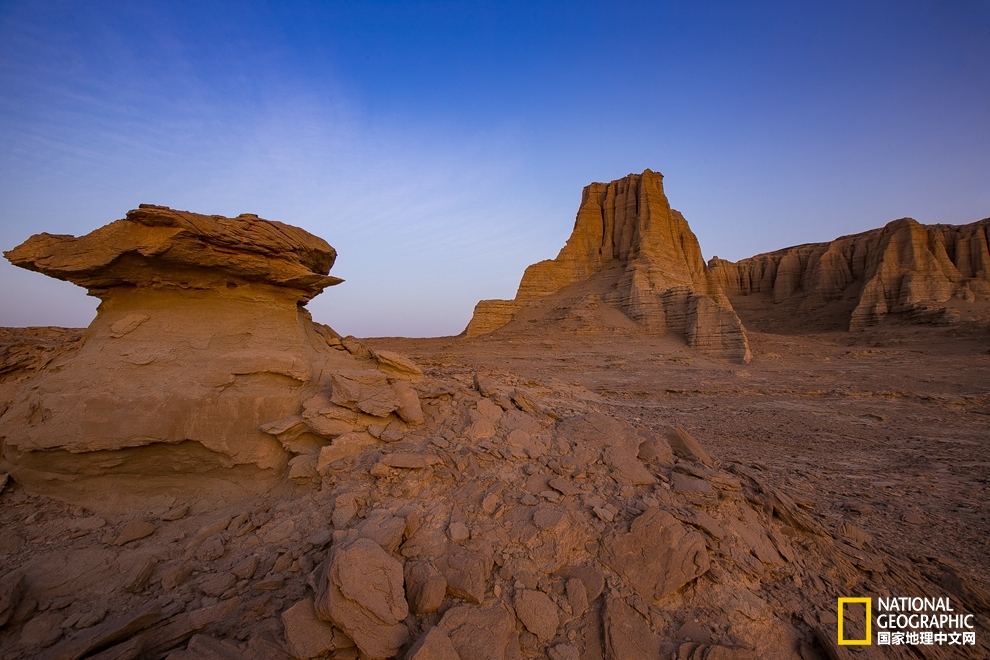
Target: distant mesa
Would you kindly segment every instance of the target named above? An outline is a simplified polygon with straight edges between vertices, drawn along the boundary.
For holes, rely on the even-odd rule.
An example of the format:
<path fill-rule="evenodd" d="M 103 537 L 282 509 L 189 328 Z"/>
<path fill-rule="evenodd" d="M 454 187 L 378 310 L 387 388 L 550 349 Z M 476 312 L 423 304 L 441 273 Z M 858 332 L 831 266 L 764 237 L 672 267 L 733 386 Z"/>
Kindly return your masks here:
<path fill-rule="evenodd" d="M 126 497 L 193 489 L 202 492 L 265 491 L 289 474 L 314 474 L 320 450 L 338 436 L 405 417 L 415 422 L 419 405 L 416 393 L 402 382 L 418 375 L 417 368 L 399 355 L 377 355 L 312 320 L 303 303 L 341 280 L 328 275 L 337 254 L 327 242 L 298 228 L 248 215 L 226 219 L 144 204 L 121 219 L 81 237 L 38 234 L 4 255 L 14 264 L 84 286 L 102 302 L 76 349 L 59 355 L 21 390 L 0 417 L 1 469 L 32 490 L 71 499 Z"/>
<path fill-rule="evenodd" d="M 476 337 L 506 327 L 506 332 L 526 332 L 528 328 L 549 326 L 589 333 L 605 331 L 642 329 L 657 334 L 675 333 L 690 345 L 711 354 L 747 363 L 751 356 L 745 331 L 730 303 L 707 268 L 697 240 L 683 216 L 671 208 L 663 190 L 662 175 L 646 169 L 641 175 L 632 174 L 607 184 L 593 183 L 585 187 L 571 237 L 555 259 L 539 262 L 526 269 L 514 300 L 488 300 L 479 302 L 465 333 L 467 337 Z"/>
<path fill-rule="evenodd" d="M 802 245 L 762 254 L 734 263 L 714 257 L 708 264 L 711 273 L 751 329 L 776 332 L 799 329 L 834 330 L 857 330 L 876 325 L 890 316 L 911 322 L 946 324 L 990 319 L 990 248 L 990 218 L 965 225 L 923 225 L 907 217 L 880 228 L 822 243 Z"/>

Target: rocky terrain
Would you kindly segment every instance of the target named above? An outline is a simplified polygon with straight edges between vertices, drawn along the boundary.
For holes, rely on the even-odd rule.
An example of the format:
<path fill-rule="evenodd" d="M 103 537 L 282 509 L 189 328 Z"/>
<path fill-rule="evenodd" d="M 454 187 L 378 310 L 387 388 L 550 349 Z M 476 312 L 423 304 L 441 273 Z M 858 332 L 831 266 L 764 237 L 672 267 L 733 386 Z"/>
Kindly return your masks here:
<path fill-rule="evenodd" d="M 685 224 L 666 207 L 658 174 L 643 177 L 586 189 L 588 217 L 617 218 L 630 230 L 666 225 L 687 265 L 662 265 L 659 244 L 607 229 L 615 259 L 578 246 L 577 229 L 558 259 L 526 273 L 527 291 L 557 289 L 522 304 L 503 328 L 463 338 L 357 340 L 310 321 L 304 302 L 332 283 L 333 248 L 301 230 L 249 216 L 230 219 L 146 206 L 83 238 L 39 236 L 6 254 L 13 262 L 80 283 L 103 300 L 88 330 L 6 329 L 0 335 L 0 658 L 410 658 L 415 660 L 653 658 L 712 660 L 760 658 L 987 657 L 990 608 L 986 445 L 990 402 L 990 336 L 983 321 L 917 325 L 894 314 L 863 330 L 766 332 L 724 334 L 747 341 L 748 365 L 737 352 L 713 351 L 672 327 L 681 308 L 656 296 L 633 312 L 637 277 L 732 311 Z M 977 644 L 963 646 L 837 647 L 837 596 L 942 595 L 977 618 Z"/>

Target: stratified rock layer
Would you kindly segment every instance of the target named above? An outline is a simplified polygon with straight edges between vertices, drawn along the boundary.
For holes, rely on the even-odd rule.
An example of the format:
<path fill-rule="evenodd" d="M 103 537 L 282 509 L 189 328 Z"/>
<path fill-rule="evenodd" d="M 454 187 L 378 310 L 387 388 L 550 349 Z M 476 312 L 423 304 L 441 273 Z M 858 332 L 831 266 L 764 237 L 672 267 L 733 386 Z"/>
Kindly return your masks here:
<path fill-rule="evenodd" d="M 951 323 L 966 318 L 985 318 L 990 297 L 990 218 L 965 225 L 924 225 L 905 217 L 878 229 L 839 238 L 827 243 L 802 245 L 748 258 L 734 263 L 714 257 L 709 263 L 711 273 L 738 309 L 755 308 L 757 313 L 775 308 L 809 327 L 833 327 L 854 330 L 878 324 L 891 314 L 917 322 Z M 786 318 L 776 321 L 787 326 Z"/>
<path fill-rule="evenodd" d="M 481 300 L 465 333 L 469 338 L 491 332 L 515 320 L 576 321 L 579 332 L 637 327 L 659 334 L 671 332 L 684 338 L 688 344 L 710 353 L 746 362 L 750 355 L 745 331 L 729 302 L 711 276 L 703 260 L 698 241 L 681 214 L 671 209 L 663 190 L 661 174 L 647 170 L 606 184 L 594 183 L 585 188 L 571 237 L 555 259 L 539 262 L 526 269 L 514 301 Z"/>
<path fill-rule="evenodd" d="M 13 264 L 88 288 L 91 294 L 104 299 L 104 292 L 120 287 L 202 289 L 210 290 L 250 283 L 278 286 L 292 292 L 301 300 L 309 300 L 327 287 L 343 281 L 327 275 L 336 258 L 335 250 L 322 239 L 295 227 L 245 214 L 232 219 L 214 215 L 208 216 L 151 205 L 141 205 L 139 209 L 128 212 L 125 218 L 111 223 L 79 238 L 63 235 L 37 234 L 18 247 L 4 254 Z"/>
<path fill-rule="evenodd" d="M 262 491 L 281 479 L 294 455 L 293 476 L 305 475 L 322 447 L 344 432 L 364 430 L 371 421 L 394 419 L 402 394 L 409 416 L 419 408 L 407 389 L 396 392 L 391 385 L 413 373 L 397 376 L 394 359 L 380 372 L 375 357 L 351 355 L 331 329 L 313 322 L 302 304 L 339 279 L 327 275 L 337 254 L 325 241 L 300 229 L 250 216 L 227 218 L 176 211 L 162 207 L 144 206 L 83 237 L 36 235 L 4 256 L 17 265 L 80 284 L 102 300 L 97 315 L 75 350 L 55 358 L 40 375 L 20 391 L 0 420 L 4 465 L 18 481 L 38 491 L 56 492 L 64 498 L 125 497 L 171 489 Z"/>

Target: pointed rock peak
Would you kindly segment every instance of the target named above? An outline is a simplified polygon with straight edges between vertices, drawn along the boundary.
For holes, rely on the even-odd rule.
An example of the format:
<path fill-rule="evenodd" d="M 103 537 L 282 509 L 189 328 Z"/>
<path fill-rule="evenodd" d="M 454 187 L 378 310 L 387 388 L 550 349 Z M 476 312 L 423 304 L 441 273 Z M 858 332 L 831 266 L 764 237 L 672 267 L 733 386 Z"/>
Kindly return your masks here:
<path fill-rule="evenodd" d="M 707 352 L 744 361 L 750 358 L 744 329 L 704 263 L 699 244 L 683 216 L 671 208 L 663 189 L 661 174 L 648 169 L 641 174 L 632 174 L 609 183 L 592 183 L 584 188 L 573 231 L 556 258 L 531 265 L 524 273 L 514 301 L 480 301 L 466 333 L 469 337 L 489 333 L 511 322 L 525 308 L 532 308 L 524 314 L 542 316 L 537 308 L 551 298 L 568 295 L 569 301 L 556 304 L 554 315 L 570 308 L 570 313 L 588 319 L 590 315 L 576 310 L 605 307 L 621 313 L 598 310 L 599 332 L 604 327 L 638 327 L 657 334 L 674 333 Z M 582 286 L 589 290 L 575 298 L 573 288 Z"/>
<path fill-rule="evenodd" d="M 532 299 L 548 295 L 613 265 L 630 263 L 638 260 L 660 270 L 668 282 L 708 291 L 709 287 L 698 241 L 681 214 L 671 208 L 663 189 L 662 175 L 647 169 L 641 174 L 631 174 L 609 183 L 595 183 L 585 186 L 572 233 L 556 259 L 540 262 L 529 267 L 524 275 L 516 299 Z"/>

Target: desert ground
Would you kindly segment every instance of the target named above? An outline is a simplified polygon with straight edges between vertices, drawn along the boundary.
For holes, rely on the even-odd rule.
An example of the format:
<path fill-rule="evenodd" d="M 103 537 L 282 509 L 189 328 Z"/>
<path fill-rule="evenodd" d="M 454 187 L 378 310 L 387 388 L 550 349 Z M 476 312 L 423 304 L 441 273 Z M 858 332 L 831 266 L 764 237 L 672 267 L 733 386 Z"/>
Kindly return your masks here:
<path fill-rule="evenodd" d="M 541 327 L 529 333 L 496 333 L 476 338 L 370 338 L 360 342 L 370 350 L 402 353 L 422 367 L 426 383 L 449 392 L 475 390 L 479 378 L 522 390 L 555 419 L 598 411 L 639 428 L 665 429 L 678 425 L 691 433 L 714 458 L 713 468 L 754 475 L 767 487 L 786 496 L 825 530 L 854 530 L 858 548 L 869 551 L 852 559 L 879 572 L 897 573 L 893 558 L 908 561 L 933 583 L 974 608 L 987 607 L 990 517 L 986 455 L 990 408 L 990 340 L 981 328 L 920 327 L 892 321 L 857 333 L 785 334 L 750 332 L 752 361 L 744 365 L 701 355 L 679 339 L 636 332 L 584 335 Z M 1 657 L 200 658 L 219 657 L 322 657 L 337 644 L 333 657 L 358 657 L 353 643 L 336 630 L 322 639 L 311 618 L 293 624 L 291 615 L 313 587 L 310 574 L 337 539 L 330 531 L 372 518 L 371 510 L 412 500 L 428 522 L 431 493 L 472 509 L 471 473 L 491 492 L 489 462 L 452 469 L 454 490 L 428 485 L 445 479 L 441 471 L 412 487 L 379 474 L 379 485 L 354 461 L 343 467 L 365 491 L 349 512 L 338 494 L 347 477 L 323 478 L 321 488 L 299 479 L 248 500 L 163 498 L 131 511 L 74 506 L 8 482 L 0 495 L 4 570 L 43 575 L 17 604 L 0 636 Z M 873 649 L 853 651 L 830 645 L 825 631 L 834 626 L 830 581 L 819 591 L 772 571 L 750 585 L 778 617 L 789 612 L 799 628 L 812 628 L 804 638 L 773 640 L 764 657 L 839 658 L 892 656 Z M 73 352 L 81 329 L 4 329 L 6 377 Z M 708 643 L 742 642 L 729 657 L 747 658 L 745 625 L 690 624 L 691 617 L 712 609 L 697 609 L 677 597 L 666 620 L 677 643 L 661 647 L 679 658 Z M 623 657 L 621 643 L 587 634 L 586 616 L 566 624 L 571 636 L 555 647 L 523 629 L 520 657 Z M 488 605 L 493 595 L 531 578 L 535 592 L 554 589 L 542 579 L 506 574 L 505 562 L 487 596 L 460 596 Z M 499 499 L 510 503 L 512 490 L 526 493 L 527 480 L 542 473 L 525 460 L 517 478 L 508 475 Z M 982 657 L 980 647 L 931 653 L 930 657 Z M 621 495 L 640 497 L 627 488 L 614 493 L 621 512 Z M 699 494 L 693 505 L 711 507 Z"/>
<path fill-rule="evenodd" d="M 579 398 L 622 420 L 654 427 L 680 426 L 691 432 L 719 460 L 753 467 L 770 483 L 791 495 L 802 507 L 836 527 L 846 520 L 871 533 L 877 546 L 894 555 L 938 559 L 966 568 L 985 582 L 990 570 L 990 340 L 985 329 L 935 328 L 893 323 L 863 331 L 784 335 L 749 331 L 753 360 L 746 366 L 699 355 L 675 339 L 639 335 L 502 337 L 366 340 L 369 345 L 404 352 L 428 369 L 457 373 L 504 372 L 540 385 L 548 397 Z"/>

